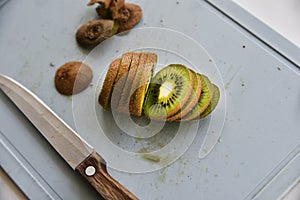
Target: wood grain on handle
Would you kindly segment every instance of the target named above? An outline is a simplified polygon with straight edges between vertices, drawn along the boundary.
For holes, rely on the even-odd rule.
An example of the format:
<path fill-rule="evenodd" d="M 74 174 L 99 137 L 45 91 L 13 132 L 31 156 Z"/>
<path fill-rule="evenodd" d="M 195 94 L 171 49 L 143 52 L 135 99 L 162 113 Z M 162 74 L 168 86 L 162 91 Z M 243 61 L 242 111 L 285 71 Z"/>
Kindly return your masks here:
<path fill-rule="evenodd" d="M 107 171 L 105 162 L 103 158 L 96 152 L 93 152 L 90 156 L 83 161 L 76 169 L 96 190 L 104 199 L 111 200 L 138 200 L 138 198 L 130 192 L 123 186 L 115 180 L 109 175 Z M 86 169 L 89 168 L 88 170 Z"/>

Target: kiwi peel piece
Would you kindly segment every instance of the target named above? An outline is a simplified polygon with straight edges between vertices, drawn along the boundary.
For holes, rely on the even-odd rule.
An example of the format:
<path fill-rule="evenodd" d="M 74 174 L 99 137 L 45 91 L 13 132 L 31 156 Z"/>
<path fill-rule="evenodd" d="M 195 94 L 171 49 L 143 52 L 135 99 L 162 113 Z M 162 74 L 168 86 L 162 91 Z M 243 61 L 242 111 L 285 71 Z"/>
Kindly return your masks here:
<path fill-rule="evenodd" d="M 114 18 L 118 22 L 119 26 L 118 32 L 121 33 L 119 32 L 127 31 L 131 29 L 141 20 L 142 16 L 142 10 L 140 6 L 135 4 L 128 3 L 124 3 L 126 4 L 121 8 L 118 11 L 118 12 Z"/>
<path fill-rule="evenodd" d="M 183 105 L 187 102 L 192 92 L 193 84 L 193 75 L 191 71 L 187 69 L 184 65 L 178 64 L 171 64 L 161 70 L 155 75 L 150 84 L 150 85 L 144 108 L 144 114 L 149 118 L 157 120 L 162 120 L 168 117 L 172 116 L 181 110 Z"/>
<path fill-rule="evenodd" d="M 85 47 L 89 47 L 89 48 L 97 46 L 99 44 L 105 40 L 111 37 L 116 31 L 116 27 L 118 30 L 118 24 L 116 23 L 112 20 L 100 19 L 96 19 L 98 20 L 92 20 L 86 23 L 79 28 L 76 33 L 76 39 L 78 43 L 79 44 Z"/>

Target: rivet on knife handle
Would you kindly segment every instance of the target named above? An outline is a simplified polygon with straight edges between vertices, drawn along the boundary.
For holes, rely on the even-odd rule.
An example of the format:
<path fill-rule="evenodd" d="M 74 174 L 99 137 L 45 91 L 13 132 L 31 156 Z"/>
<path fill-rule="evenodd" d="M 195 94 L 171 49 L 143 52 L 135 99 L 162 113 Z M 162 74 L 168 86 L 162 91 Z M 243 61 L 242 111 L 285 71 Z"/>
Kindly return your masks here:
<path fill-rule="evenodd" d="M 137 200 L 138 198 L 130 192 L 123 186 L 115 180 L 109 175 L 107 171 L 105 162 L 103 158 L 97 153 L 93 152 L 89 157 L 76 167 L 76 171 L 78 171 L 96 190 L 103 198 L 110 200 Z"/>

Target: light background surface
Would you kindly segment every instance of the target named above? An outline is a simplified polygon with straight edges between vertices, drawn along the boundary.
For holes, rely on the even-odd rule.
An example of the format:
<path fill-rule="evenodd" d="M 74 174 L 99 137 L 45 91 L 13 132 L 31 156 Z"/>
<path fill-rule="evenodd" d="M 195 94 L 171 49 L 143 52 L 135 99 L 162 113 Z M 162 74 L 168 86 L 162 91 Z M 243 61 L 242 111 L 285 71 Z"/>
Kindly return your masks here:
<path fill-rule="evenodd" d="M 300 48 L 300 0 L 279 0 L 275 1 L 271 0 L 233 0 L 235 2 L 269 26 L 295 44 Z"/>

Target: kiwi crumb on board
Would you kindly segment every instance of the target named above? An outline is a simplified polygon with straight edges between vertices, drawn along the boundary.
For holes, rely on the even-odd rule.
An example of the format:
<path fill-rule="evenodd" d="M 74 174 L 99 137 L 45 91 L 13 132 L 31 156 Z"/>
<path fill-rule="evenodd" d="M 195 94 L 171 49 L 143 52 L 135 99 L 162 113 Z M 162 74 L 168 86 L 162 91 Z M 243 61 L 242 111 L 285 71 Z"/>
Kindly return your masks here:
<path fill-rule="evenodd" d="M 135 4 L 129 3 L 125 3 L 125 0 L 91 0 L 87 5 L 92 6 L 97 3 L 96 11 L 100 19 L 94 19 L 89 21 L 84 24 L 77 30 L 76 35 L 76 39 L 78 44 L 84 47 L 88 47 L 89 48 L 94 47 L 115 34 L 118 33 L 130 30 L 141 20 L 142 16 L 142 10 L 140 6 Z"/>
<path fill-rule="evenodd" d="M 151 119 L 157 120 L 178 121 L 185 121 L 201 119 L 209 115 L 216 107 L 219 101 L 220 95 L 219 88 L 209 80 L 207 76 L 200 74 L 181 64 L 172 64 L 165 67 L 154 75 L 153 73 L 157 59 L 156 53 L 144 52 L 139 53 L 133 52 L 122 53 L 122 57 L 116 59 L 111 63 L 107 73 L 99 95 L 99 103 L 105 110 L 108 108 L 115 109 L 120 113 L 124 113 L 139 116 L 143 115 Z M 113 91 L 117 93 L 116 100 L 111 99 Z M 110 99 L 114 103 L 110 103 Z"/>
<path fill-rule="evenodd" d="M 91 68 L 87 65 L 81 62 L 76 61 L 72 61 L 64 64 L 57 69 L 54 80 L 55 84 L 55 86 L 58 92 L 64 95 L 69 95 L 76 94 L 82 91 L 88 87 L 92 79 L 93 75 Z"/>

